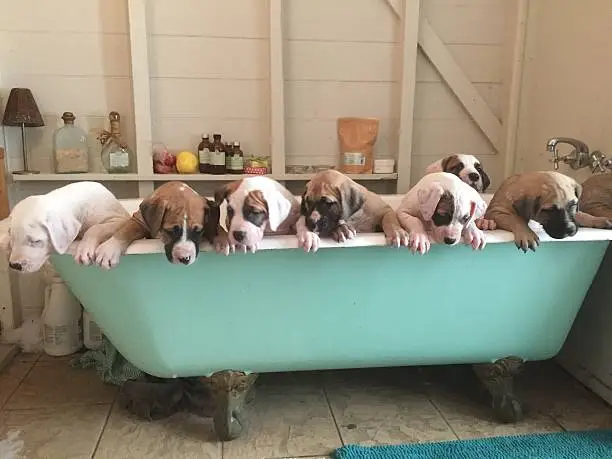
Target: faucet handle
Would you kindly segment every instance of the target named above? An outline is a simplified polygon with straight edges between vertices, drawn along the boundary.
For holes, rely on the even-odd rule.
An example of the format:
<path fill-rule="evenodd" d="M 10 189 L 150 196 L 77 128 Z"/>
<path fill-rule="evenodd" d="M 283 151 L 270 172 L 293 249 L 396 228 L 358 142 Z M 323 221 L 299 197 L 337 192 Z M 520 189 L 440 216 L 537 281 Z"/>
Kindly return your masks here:
<path fill-rule="evenodd" d="M 551 162 L 552 162 L 555 170 L 558 170 L 559 168 L 559 164 L 560 160 L 557 149 L 555 147 L 552 151 L 553 159 L 548 161 Z"/>

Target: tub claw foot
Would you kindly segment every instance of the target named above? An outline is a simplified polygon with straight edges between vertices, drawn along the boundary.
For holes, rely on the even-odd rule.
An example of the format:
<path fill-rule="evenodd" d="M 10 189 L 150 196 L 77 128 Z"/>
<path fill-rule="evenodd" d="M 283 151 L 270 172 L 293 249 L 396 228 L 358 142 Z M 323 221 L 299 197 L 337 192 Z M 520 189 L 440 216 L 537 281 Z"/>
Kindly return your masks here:
<path fill-rule="evenodd" d="M 257 375 L 253 373 L 249 374 L 239 371 L 228 371 L 230 370 L 216 373 L 206 379 L 213 393 L 215 406 L 213 418 L 214 428 L 217 435 L 221 441 L 229 441 L 238 438 L 242 433 L 244 426 L 243 409 L 245 404 L 249 403 L 253 398 L 253 388 Z"/>
<path fill-rule="evenodd" d="M 492 407 L 495 415 L 500 422 L 509 423 L 517 422 L 523 419 L 523 413 L 522 404 L 514 392 L 514 378 L 520 371 L 523 365 L 523 360 L 517 357 L 509 357 L 498 360 L 491 364 L 482 364 L 474 365 L 474 370 L 478 378 L 482 383 L 492 399 Z"/>

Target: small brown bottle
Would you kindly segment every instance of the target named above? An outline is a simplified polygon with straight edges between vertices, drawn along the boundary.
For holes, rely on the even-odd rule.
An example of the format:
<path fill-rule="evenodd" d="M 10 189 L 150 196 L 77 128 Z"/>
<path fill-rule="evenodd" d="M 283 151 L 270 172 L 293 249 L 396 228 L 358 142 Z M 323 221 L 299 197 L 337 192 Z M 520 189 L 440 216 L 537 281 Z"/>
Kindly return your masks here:
<path fill-rule="evenodd" d="M 229 173 L 234 174 L 244 174 L 244 156 L 243 152 L 240 147 L 240 144 L 237 140 L 233 145 L 232 151 L 232 155 L 230 159 L 229 166 Z"/>
<path fill-rule="evenodd" d="M 212 145 L 211 152 L 210 173 L 218 175 L 224 174 L 226 173 L 225 154 L 225 150 L 222 142 L 221 141 L 221 134 L 216 133 L 212 136 L 214 140 Z"/>
<path fill-rule="evenodd" d="M 226 169 L 227 173 L 231 173 L 230 169 L 230 165 L 231 159 L 233 152 L 233 142 L 229 141 L 231 142 L 226 142 L 224 143 L 225 151 L 225 159 Z"/>
<path fill-rule="evenodd" d="M 208 134 L 202 134 L 202 139 L 198 147 L 199 169 L 200 173 L 210 173 L 210 138 Z"/>

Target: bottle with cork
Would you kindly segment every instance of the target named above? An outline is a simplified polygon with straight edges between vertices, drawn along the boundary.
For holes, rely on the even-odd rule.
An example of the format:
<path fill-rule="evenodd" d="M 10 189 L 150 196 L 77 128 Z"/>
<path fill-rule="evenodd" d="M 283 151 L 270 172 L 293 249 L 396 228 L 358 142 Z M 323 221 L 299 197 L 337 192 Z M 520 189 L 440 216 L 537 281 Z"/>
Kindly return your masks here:
<path fill-rule="evenodd" d="M 102 164 L 108 173 L 130 173 L 133 161 L 133 154 L 126 143 L 122 138 L 120 128 L 120 116 L 118 112 L 113 111 L 109 113 L 110 131 L 102 131 L 98 138 L 103 147 L 101 153 Z"/>
<path fill-rule="evenodd" d="M 202 134 L 202 139 L 198 147 L 199 169 L 199 173 L 210 173 L 210 166 L 211 168 L 210 159 L 211 145 L 210 138 L 209 134 Z"/>
<path fill-rule="evenodd" d="M 211 147 L 210 154 L 210 174 L 221 175 L 226 173 L 225 154 L 225 149 L 223 144 L 221 141 L 221 134 L 215 133 L 213 136 L 213 143 Z"/>
<path fill-rule="evenodd" d="M 229 158 L 229 168 L 228 172 L 232 174 L 244 174 L 244 156 L 243 152 L 240 147 L 240 142 L 235 141 L 232 148 L 231 155 Z"/>

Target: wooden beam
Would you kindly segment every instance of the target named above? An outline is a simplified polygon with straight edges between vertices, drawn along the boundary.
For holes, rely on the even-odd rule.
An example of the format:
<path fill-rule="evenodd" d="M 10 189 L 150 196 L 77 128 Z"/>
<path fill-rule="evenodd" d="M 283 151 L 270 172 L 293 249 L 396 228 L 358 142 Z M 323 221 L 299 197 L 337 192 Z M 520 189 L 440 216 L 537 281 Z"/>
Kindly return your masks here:
<path fill-rule="evenodd" d="M 401 12 L 402 9 L 401 0 L 385 0 L 387 4 L 399 20 L 402 17 Z"/>
<path fill-rule="evenodd" d="M 286 173 L 285 166 L 285 113 L 284 90 L 283 29 L 283 21 L 282 0 L 269 0 L 270 30 L 269 48 L 270 56 L 270 89 L 270 148 L 272 173 L 275 175 L 281 175 Z"/>
<path fill-rule="evenodd" d="M 516 23 L 514 29 L 513 45 L 512 54 L 508 57 L 512 63 L 509 76 L 507 80 L 508 89 L 505 95 L 507 100 L 506 109 L 504 116 L 504 123 L 505 127 L 504 136 L 504 176 L 509 176 L 515 173 L 516 146 L 521 94 L 527 19 L 528 19 L 529 0 L 518 0 L 516 7 Z"/>
<path fill-rule="evenodd" d="M 153 167 L 151 154 L 152 144 L 152 134 L 150 94 L 150 76 L 149 69 L 146 0 L 128 0 L 129 30 L 131 53 L 131 64 L 136 143 L 135 150 L 137 161 L 137 174 L 153 174 Z M 139 197 L 147 197 L 153 190 L 153 182 L 139 182 Z"/>
<path fill-rule="evenodd" d="M 427 18 L 422 16 L 419 33 L 419 43 L 427 56 L 475 122 L 498 152 L 502 150 L 502 144 L 501 140 L 502 128 L 501 122 L 494 114 L 455 60 L 443 42 L 433 28 Z"/>
<path fill-rule="evenodd" d="M 411 164 L 413 139 L 414 111 L 416 84 L 416 67 L 418 47 L 420 8 L 420 0 L 404 0 L 401 31 L 402 37 L 402 42 L 400 90 L 399 126 L 397 164 L 398 179 L 397 186 L 397 193 L 404 193 L 409 190 L 411 182 Z"/>

